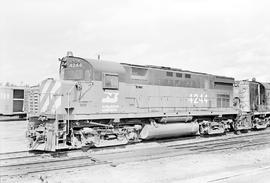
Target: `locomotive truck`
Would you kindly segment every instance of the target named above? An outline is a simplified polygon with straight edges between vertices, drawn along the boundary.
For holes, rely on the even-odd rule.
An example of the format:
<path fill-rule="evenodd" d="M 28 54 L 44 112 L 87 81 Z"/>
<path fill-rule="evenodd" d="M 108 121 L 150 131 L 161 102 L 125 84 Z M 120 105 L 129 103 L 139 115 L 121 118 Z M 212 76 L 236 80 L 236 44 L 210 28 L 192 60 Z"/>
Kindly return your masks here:
<path fill-rule="evenodd" d="M 243 100 L 247 104 L 254 105 L 246 100 L 249 96 L 243 96 L 240 91 L 248 81 L 235 83 L 234 78 L 190 71 L 167 67 L 148 65 L 137 65 L 76 57 L 70 54 L 60 59 L 59 80 L 49 78 L 40 83 L 39 109 L 38 114 L 30 116 L 27 134 L 30 141 L 30 150 L 36 150 L 53 151 L 63 149 L 81 148 L 85 146 L 92 147 L 101 147 L 119 145 L 136 142 L 143 140 L 191 135 L 200 135 L 222 134 L 232 130 L 252 129 L 255 120 L 258 127 L 265 127 L 269 120 L 269 86 L 257 83 L 260 87 L 260 99 L 256 109 L 260 108 L 265 104 L 263 111 L 246 110 L 249 106 L 243 106 Z M 268 89 L 262 90 L 263 86 Z M 268 97 L 266 101 L 266 92 Z"/>

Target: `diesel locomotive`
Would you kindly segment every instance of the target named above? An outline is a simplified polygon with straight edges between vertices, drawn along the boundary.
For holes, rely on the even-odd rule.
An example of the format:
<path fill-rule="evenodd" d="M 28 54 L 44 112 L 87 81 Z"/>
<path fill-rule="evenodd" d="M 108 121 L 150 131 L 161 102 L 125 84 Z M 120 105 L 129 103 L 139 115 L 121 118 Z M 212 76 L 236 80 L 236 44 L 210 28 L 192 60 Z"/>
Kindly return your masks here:
<path fill-rule="evenodd" d="M 81 148 L 85 146 L 92 147 L 101 147 L 118 145 L 142 141 L 143 140 L 190 135 L 221 134 L 234 130 L 236 131 L 266 128 L 269 123 L 270 107 L 270 84 L 251 81 L 241 81 L 235 82 L 234 78 L 189 71 L 173 68 L 149 65 L 137 65 L 76 57 L 70 54 L 60 59 L 59 80 L 50 78 L 41 82 L 39 89 L 39 109 L 38 113 L 29 117 L 29 121 L 27 135 L 30 141 L 29 145 L 31 150 L 56 151 L 54 150 Z"/>

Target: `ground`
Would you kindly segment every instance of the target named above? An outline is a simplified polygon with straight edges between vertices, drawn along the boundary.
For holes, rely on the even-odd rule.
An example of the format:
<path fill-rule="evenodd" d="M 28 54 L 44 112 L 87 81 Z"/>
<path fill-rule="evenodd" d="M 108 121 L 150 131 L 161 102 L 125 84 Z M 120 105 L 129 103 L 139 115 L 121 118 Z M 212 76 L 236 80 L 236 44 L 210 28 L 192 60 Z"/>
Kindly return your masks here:
<path fill-rule="evenodd" d="M 6 122 L 0 121 L 0 153 L 6 152 L 21 151 L 27 150 L 27 141 L 25 133 L 27 128 L 27 122 L 25 121 L 10 121 Z"/>
<path fill-rule="evenodd" d="M 67 183 L 79 182 L 83 183 L 90 182 L 99 182 L 110 183 L 115 182 L 120 183 L 124 183 L 128 182 L 133 183 L 147 183 L 158 182 L 156 183 L 179 182 L 195 183 L 202 182 L 216 182 L 220 183 L 229 182 L 269 182 L 270 178 L 270 150 L 269 146 L 262 146 L 259 148 L 252 148 L 241 150 L 229 150 L 220 152 L 191 155 L 175 157 L 171 157 L 153 160 L 111 165 L 99 165 L 85 168 L 48 172 L 44 173 L 44 172 L 18 177 L 2 177 L 0 182 L 30 182 Z M 5 140 L 13 142 L 11 144 L 24 144 L 26 140 L 18 138 L 16 143 L 15 135 L 9 140 L 6 136 Z M 1 151 L 3 143 L 7 144 L 7 142 L 3 142 L 3 135 L 1 134 Z M 0 123 L 1 132 L 6 132 L 2 129 L 4 124 Z M 10 130 L 10 128 L 16 124 L 6 124 Z M 14 130 L 18 133 L 22 133 L 22 129 L 20 130 Z M 24 127 L 25 125 L 15 123 L 19 126 Z M 16 134 L 16 137 L 22 137 L 22 135 Z M 17 146 L 14 150 L 19 150 Z M 27 147 L 22 145 L 21 145 L 21 147 Z"/>

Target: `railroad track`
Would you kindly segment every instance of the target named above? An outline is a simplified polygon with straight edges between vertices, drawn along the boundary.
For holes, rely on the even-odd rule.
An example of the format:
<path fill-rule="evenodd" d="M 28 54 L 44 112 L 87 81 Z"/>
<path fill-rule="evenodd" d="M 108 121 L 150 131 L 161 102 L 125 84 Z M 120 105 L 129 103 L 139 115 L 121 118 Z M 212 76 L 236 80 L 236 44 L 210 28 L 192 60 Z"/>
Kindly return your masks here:
<path fill-rule="evenodd" d="M 82 167 L 109 163 L 107 162 L 103 162 L 92 158 L 88 156 L 80 156 L 78 157 L 70 158 L 66 159 L 46 160 L 36 162 L 28 163 L 24 163 L 9 165 L 5 165 L 0 167 L 0 176 L 13 175 L 21 175 L 33 173 L 44 172 L 49 171 L 66 169 Z"/>
<path fill-rule="evenodd" d="M 108 161 L 113 162 L 117 164 L 124 163 L 132 161 L 140 161 L 158 159 L 170 157 L 189 155 L 197 154 L 202 153 L 214 153 L 220 151 L 241 149 L 266 145 L 270 146 L 270 134 L 266 134 L 263 136 L 257 136 L 254 140 L 254 136 L 248 140 L 234 140 L 228 139 L 228 141 L 224 138 L 224 143 L 218 142 L 220 143 L 215 143 L 215 141 L 211 142 L 207 141 L 206 143 L 197 144 L 181 146 L 170 146 L 152 148 L 143 151 L 139 150 L 126 152 L 106 154 L 102 154 L 95 156 L 95 158 Z"/>
<path fill-rule="evenodd" d="M 239 136 L 234 136 L 226 138 L 222 138 L 218 139 L 212 138 L 201 141 L 183 144 L 171 144 L 171 142 L 160 142 L 159 146 L 134 149 L 117 149 L 117 148 L 101 151 L 97 149 L 93 149 L 87 152 L 81 152 L 81 154 L 74 156 L 67 155 L 56 158 L 50 155 L 46 154 L 37 155 L 37 154 L 18 157 L 9 157 L 9 159 L 0 159 L 0 176 L 8 176 L 19 175 L 66 169 L 85 167 L 104 164 L 109 164 L 113 166 L 123 163 L 138 161 L 144 161 L 163 158 L 196 154 L 201 153 L 211 153 L 219 151 L 225 151 L 235 149 L 240 149 L 253 147 L 266 146 L 264 145 L 270 146 L 270 131 L 266 131 L 261 133 L 246 134 Z M 30 156 L 40 156 L 36 159 L 31 159 Z M 19 155 L 26 152 L 18 152 L 13 154 Z"/>
<path fill-rule="evenodd" d="M 12 152 L 0 153 L 0 160 L 8 158 L 13 157 L 25 156 L 29 154 L 29 151 L 18 151 L 16 152 Z"/>

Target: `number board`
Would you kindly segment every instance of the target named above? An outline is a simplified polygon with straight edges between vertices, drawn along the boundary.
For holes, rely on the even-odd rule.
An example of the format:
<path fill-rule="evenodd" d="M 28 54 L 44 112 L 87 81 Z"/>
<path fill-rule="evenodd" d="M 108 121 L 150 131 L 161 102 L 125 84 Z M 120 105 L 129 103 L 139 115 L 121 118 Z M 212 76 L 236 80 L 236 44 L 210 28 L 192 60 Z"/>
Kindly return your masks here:
<path fill-rule="evenodd" d="M 75 61 L 68 63 L 68 67 L 73 68 L 83 67 L 81 66 L 83 65 L 79 62 L 73 62 Z"/>

